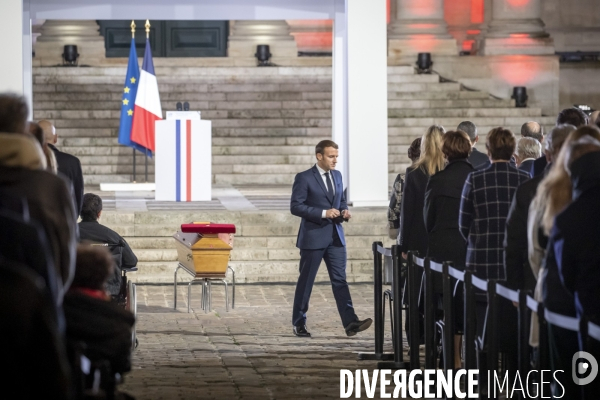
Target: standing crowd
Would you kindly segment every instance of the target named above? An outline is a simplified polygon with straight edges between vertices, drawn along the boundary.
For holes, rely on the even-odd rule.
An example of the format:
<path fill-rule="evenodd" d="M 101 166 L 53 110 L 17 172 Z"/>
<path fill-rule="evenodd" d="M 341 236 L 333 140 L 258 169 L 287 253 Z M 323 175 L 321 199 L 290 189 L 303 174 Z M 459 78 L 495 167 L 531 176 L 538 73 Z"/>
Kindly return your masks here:
<path fill-rule="evenodd" d="M 0 94 L 0 230 L 0 339 L 4 345 L 3 358 L 11 364 L 0 376 L 3 396 L 13 399 L 71 399 L 130 398 L 114 388 L 131 368 L 132 330 L 135 322 L 134 315 L 120 304 L 123 284 L 121 269 L 135 267 L 137 259 L 125 241 L 117 233 L 97 223 L 102 211 L 102 201 L 96 194 L 83 194 L 83 176 L 79 158 L 58 150 L 56 129 L 50 121 L 27 122 L 29 111 L 24 98 L 9 94 Z"/>
<path fill-rule="evenodd" d="M 553 129 L 546 133 L 537 122 L 528 122 L 522 126 L 519 139 L 508 129 L 499 126 L 488 132 L 485 138 L 486 155 L 474 148 L 479 139 L 476 125 L 469 121 L 462 122 L 453 132 L 437 125 L 431 126 L 419 141 L 413 142 L 408 151 L 413 164 L 394 183 L 388 214 L 390 237 L 396 239 L 405 258 L 408 251 L 417 251 L 420 257 L 428 257 L 437 262 L 451 261 L 456 269 L 473 271 L 478 278 L 497 280 L 513 290 L 529 290 L 546 309 L 559 314 L 581 318 L 600 325 L 600 226 L 597 221 L 600 213 L 600 121 L 596 113 L 590 117 L 576 107 L 560 111 Z M 552 385 L 553 397 L 571 399 L 582 398 L 582 388 L 573 382 L 571 361 L 575 353 L 586 350 L 600 360 L 600 348 L 587 343 L 575 332 L 549 324 L 549 344 L 552 369 L 565 371 L 559 376 L 563 388 L 556 384 Z M 506 370 L 514 372 L 518 369 L 517 306 L 506 302 L 500 309 L 499 351 L 503 352 Z M 483 333 L 487 315 L 487 296 L 482 292 L 476 296 L 476 320 L 478 336 Z M 461 369 L 461 341 L 463 313 L 457 309 L 454 366 Z M 539 344 L 537 324 L 531 323 L 530 344 L 534 355 Z M 442 295 L 441 282 L 434 282 L 434 292 L 439 301 Z M 463 290 L 458 283 L 454 295 L 461 298 Z M 597 378 L 593 387 L 585 389 L 598 392 Z"/>

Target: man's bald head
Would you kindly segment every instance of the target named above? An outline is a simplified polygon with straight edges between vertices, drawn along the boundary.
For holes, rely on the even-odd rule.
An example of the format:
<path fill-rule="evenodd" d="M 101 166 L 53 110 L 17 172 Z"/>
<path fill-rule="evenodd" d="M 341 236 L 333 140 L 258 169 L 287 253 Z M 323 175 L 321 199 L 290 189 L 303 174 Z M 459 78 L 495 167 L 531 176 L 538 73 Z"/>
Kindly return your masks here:
<path fill-rule="evenodd" d="M 42 120 L 38 122 L 38 124 L 42 129 L 46 140 L 49 144 L 56 144 L 58 138 L 56 134 L 55 128 L 51 122 L 47 120 Z"/>
<path fill-rule="evenodd" d="M 533 138 L 537 140 L 541 143 L 543 140 L 543 130 L 542 126 L 538 123 L 534 121 L 530 121 L 522 125 L 521 130 L 521 137 L 529 137 Z"/>

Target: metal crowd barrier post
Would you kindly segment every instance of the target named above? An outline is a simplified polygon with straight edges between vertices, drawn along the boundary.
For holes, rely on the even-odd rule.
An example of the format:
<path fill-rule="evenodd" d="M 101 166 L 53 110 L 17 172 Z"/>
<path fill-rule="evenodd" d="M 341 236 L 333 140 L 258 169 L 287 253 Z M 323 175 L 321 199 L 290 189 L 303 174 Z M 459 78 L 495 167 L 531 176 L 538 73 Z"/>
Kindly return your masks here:
<path fill-rule="evenodd" d="M 450 273 L 452 269 L 452 262 L 443 262 L 443 301 L 444 323 L 444 334 L 443 338 L 444 348 L 444 368 L 446 371 L 450 371 L 454 369 L 455 350 L 454 345 L 455 320 L 454 311 L 453 284 L 452 277 Z"/>
<path fill-rule="evenodd" d="M 383 353 L 384 333 L 383 295 L 382 290 L 383 281 L 382 274 L 382 255 L 388 250 L 383 247 L 383 242 L 373 242 L 372 247 L 374 262 L 374 310 L 375 352 L 364 352 L 358 353 L 358 360 L 389 360 L 393 359 L 393 354 L 389 353 Z M 396 273 L 396 269 L 400 270 L 400 265 L 394 264 L 394 274 Z M 396 285 L 396 277 L 395 275 L 393 284 Z M 394 304 L 394 309 L 397 307 Z"/>
<path fill-rule="evenodd" d="M 402 331 L 402 318 L 401 295 L 401 281 L 400 277 L 401 273 L 401 254 L 400 247 L 395 244 L 392 248 L 393 274 L 393 287 L 394 305 L 393 309 L 394 321 L 394 333 L 396 337 L 396 341 L 397 345 L 394 349 L 394 357 L 393 361 L 382 361 L 378 362 L 378 368 L 383 369 L 409 369 L 409 364 L 403 360 Z"/>
<path fill-rule="evenodd" d="M 435 333 L 436 325 L 435 316 L 436 306 L 434 303 L 434 296 L 433 273 L 431 267 L 431 258 L 424 258 L 424 330 L 425 352 L 425 369 L 435 369 L 435 363 L 437 351 L 437 346 L 435 342 Z"/>
<path fill-rule="evenodd" d="M 488 294 L 488 307 L 484 335 L 484 349 L 487 341 L 487 369 L 492 373 L 498 369 L 498 363 L 499 359 L 498 352 L 498 327 L 497 323 L 498 317 L 498 305 L 499 297 L 497 293 L 496 282 L 498 281 L 491 279 L 493 280 L 488 280 L 488 286 L 487 290 Z M 491 395 L 491 387 L 488 388 Z M 494 399 L 496 397 L 489 397 Z"/>
<path fill-rule="evenodd" d="M 420 368 L 419 348 L 420 344 L 420 336 L 419 319 L 420 319 L 418 303 L 419 299 L 419 292 L 420 282 L 422 274 L 419 267 L 414 262 L 414 258 L 418 257 L 418 252 L 408 251 L 408 268 L 407 275 L 409 295 L 409 331 L 411 339 L 410 342 L 410 368 L 415 369 Z"/>
<path fill-rule="evenodd" d="M 465 369 L 476 369 L 477 367 L 475 346 L 476 334 L 476 324 L 473 322 L 476 321 L 475 300 L 475 294 L 474 287 L 472 282 L 473 274 L 472 270 L 467 269 L 464 274 L 464 283 L 463 287 L 464 293 L 464 316 L 463 323 L 465 347 L 465 355 L 464 357 Z"/>
<path fill-rule="evenodd" d="M 532 292 L 523 290 L 519 290 L 518 293 L 519 298 L 518 309 L 518 319 L 519 317 L 518 326 L 518 358 L 519 372 L 521 377 L 526 376 L 530 370 L 529 345 L 530 323 L 531 315 L 527 306 L 527 297 Z M 527 390 L 519 394 L 521 399 L 528 399 Z"/>

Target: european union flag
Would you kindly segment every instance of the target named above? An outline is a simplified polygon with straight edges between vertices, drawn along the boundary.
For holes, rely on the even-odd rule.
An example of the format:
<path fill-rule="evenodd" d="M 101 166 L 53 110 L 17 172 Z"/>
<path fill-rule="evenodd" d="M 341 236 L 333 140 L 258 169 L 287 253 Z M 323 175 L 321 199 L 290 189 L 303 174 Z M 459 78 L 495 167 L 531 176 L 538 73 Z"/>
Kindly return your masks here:
<path fill-rule="evenodd" d="M 147 149 L 131 140 L 131 131 L 134 112 L 137 89 L 139 82 L 140 73 L 135 46 L 135 40 L 132 38 L 128 65 L 122 99 L 120 123 L 118 135 L 118 143 L 124 145 L 129 146 L 146 154 Z"/>

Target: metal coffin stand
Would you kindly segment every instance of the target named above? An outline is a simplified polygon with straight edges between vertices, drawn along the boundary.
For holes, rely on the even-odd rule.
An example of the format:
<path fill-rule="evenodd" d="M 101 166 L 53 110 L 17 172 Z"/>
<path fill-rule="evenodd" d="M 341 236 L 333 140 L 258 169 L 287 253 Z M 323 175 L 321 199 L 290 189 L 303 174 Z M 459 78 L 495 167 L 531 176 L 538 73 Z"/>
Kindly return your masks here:
<path fill-rule="evenodd" d="M 177 309 L 177 275 L 180 268 L 192 276 L 192 280 L 188 284 L 188 314 L 191 307 L 191 292 L 192 286 L 195 282 L 202 281 L 202 287 L 201 307 L 207 314 L 212 308 L 211 290 L 213 282 L 222 282 L 225 287 L 225 293 L 226 311 L 229 311 L 229 304 L 228 283 L 225 279 L 228 270 L 232 271 L 232 308 L 235 308 L 235 272 L 228 264 L 231 251 L 233 247 L 233 236 L 236 231 L 234 225 L 228 224 L 216 224 L 205 222 L 198 222 L 187 224 L 182 224 L 181 229 L 174 236 L 178 253 L 178 259 L 179 263 L 174 274 L 174 309 Z"/>

